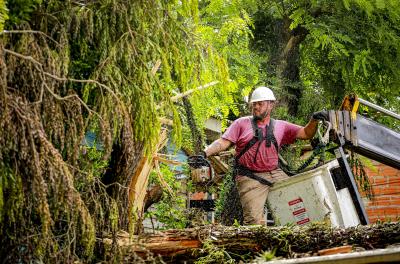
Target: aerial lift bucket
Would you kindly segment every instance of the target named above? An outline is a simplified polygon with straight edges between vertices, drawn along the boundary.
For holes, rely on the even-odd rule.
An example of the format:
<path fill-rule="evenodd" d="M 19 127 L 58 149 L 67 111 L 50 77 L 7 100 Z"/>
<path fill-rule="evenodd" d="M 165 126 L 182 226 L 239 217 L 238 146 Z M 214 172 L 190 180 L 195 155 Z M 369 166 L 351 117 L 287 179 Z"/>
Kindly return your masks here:
<path fill-rule="evenodd" d="M 344 149 L 348 149 L 398 169 L 400 169 L 400 134 L 394 130 L 356 113 L 359 104 L 365 105 L 400 121 L 399 115 L 367 101 L 360 99 L 354 95 L 345 98 L 340 111 L 329 110 L 329 121 L 332 131 L 331 140 L 339 144 L 335 151 L 337 159 L 313 170 L 298 174 L 286 180 L 276 183 L 270 190 L 268 200 L 274 216 L 275 221 L 279 224 L 294 223 L 300 225 L 315 221 L 328 221 L 334 226 L 355 226 L 359 224 L 369 224 L 368 217 L 353 174 Z"/>

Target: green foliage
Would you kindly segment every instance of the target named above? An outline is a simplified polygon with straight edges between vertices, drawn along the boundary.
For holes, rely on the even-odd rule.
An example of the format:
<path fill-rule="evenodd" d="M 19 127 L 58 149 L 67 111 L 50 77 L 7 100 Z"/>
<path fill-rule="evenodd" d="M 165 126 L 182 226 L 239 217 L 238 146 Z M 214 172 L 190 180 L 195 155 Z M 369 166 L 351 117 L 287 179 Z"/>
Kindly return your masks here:
<path fill-rule="evenodd" d="M 23 22 L 27 22 L 31 19 L 31 15 L 42 2 L 42 0 L 7 0 L 7 7 L 9 11 L 9 19 L 8 23 L 11 25 L 15 25 L 20 24 Z M 0 6 L 4 6 L 4 0 L 0 1 Z M 3 16 L 5 14 L 1 11 L 2 15 L 0 17 L 7 18 Z M 4 8 L 1 8 L 2 11 L 4 11 Z"/>
<path fill-rule="evenodd" d="M 215 213 L 216 217 L 221 224 L 226 225 L 234 225 L 236 226 L 243 222 L 243 213 L 238 191 L 235 182 L 233 174 L 232 176 L 233 170 L 232 166 L 231 169 L 225 176 L 223 180 L 223 183 L 218 186 L 218 197 L 215 203 Z"/>
<path fill-rule="evenodd" d="M 353 173 L 358 185 L 365 194 L 368 199 L 374 199 L 374 192 L 368 176 L 366 173 L 365 168 L 367 166 L 372 170 L 376 170 L 376 169 L 369 160 L 352 152 L 350 156 L 350 163 L 349 161 Z"/>
<path fill-rule="evenodd" d="M 305 142 L 303 141 L 296 141 L 296 143 L 292 145 L 283 147 L 280 152 L 280 154 L 288 164 L 289 169 L 290 168 L 295 169 L 300 167 L 304 161 L 303 162 L 300 158 L 301 154 L 303 146 L 304 148 Z"/>
<path fill-rule="evenodd" d="M 335 4 L 333 13 L 327 12 L 318 17 L 310 17 L 310 23 L 302 24 L 311 32 L 303 48 L 303 59 L 314 62 L 304 64 L 304 76 L 306 80 L 314 80 L 313 83 L 320 83 L 330 98 L 335 98 L 330 106 L 335 106 L 342 99 L 344 94 L 353 91 L 363 98 L 376 102 L 380 101 L 383 107 L 393 107 L 399 110 L 399 104 L 396 98 L 400 86 L 399 71 L 400 56 L 398 27 L 400 16 L 400 6 L 391 1 L 385 1 L 386 6 L 380 1 L 376 1 L 376 6 L 369 1 L 344 1 L 346 8 L 341 8 L 340 4 Z M 379 98 L 387 98 L 382 100 Z"/>
<path fill-rule="evenodd" d="M 108 165 L 108 161 L 104 159 L 104 152 L 96 148 L 95 142 L 93 147 L 87 146 L 81 146 L 80 166 L 81 169 L 87 173 L 82 177 L 77 178 L 74 183 L 77 189 L 77 190 L 81 191 L 94 183 L 95 180 L 100 180 L 106 169 Z"/>
<path fill-rule="evenodd" d="M 26 244 L 29 250 L 26 255 L 38 257 L 45 262 L 62 261 L 67 262 L 90 261 L 93 255 L 96 235 L 115 232 L 128 226 L 129 218 L 135 213 L 129 212 L 128 189 L 134 169 L 143 155 L 153 153 L 158 141 L 161 127 L 158 117 L 168 117 L 174 120 L 173 137 L 179 145 L 182 138 L 180 108 L 170 100 L 171 96 L 214 81 L 219 82 L 206 95 L 214 100 L 209 108 L 219 107 L 218 113 L 226 116 L 230 110 L 225 101 L 233 102 L 231 94 L 237 87 L 229 81 L 228 60 L 204 38 L 199 29 L 201 24 L 198 1 L 135 1 L 111 0 L 89 1 L 19 1 L 8 1 L 10 19 L 6 26 L 8 33 L 2 40 L 2 53 L 5 63 L 0 65 L 5 78 L 1 78 L 0 109 L 1 114 L 0 161 L 9 156 L 14 161 L 8 165 L 22 185 L 24 216 L 26 221 L 15 230 L 8 229 L 2 233 L 2 239 L 11 239 L 15 244 L 9 243 L 12 256 L 17 256 L 18 244 Z M 184 223 L 180 214 L 185 203 L 177 196 L 173 196 L 175 211 L 166 205 L 162 208 L 167 226 L 182 227 Z M 89 148 L 85 156 L 81 154 L 80 144 L 85 132 L 94 129 L 104 147 L 103 152 Z M 2 202 L 3 207 L 13 200 L 7 197 Z M 13 231 L 25 234 L 22 238 L 13 235 Z M 2 249 L 1 255 L 9 253 L 8 249 Z M 30 241 L 23 241 L 27 237 L 36 237 Z M 202 96 L 198 92 L 192 101 Z M 2 191 L 6 186 L 2 178 Z M 9 188 L 19 190 L 16 185 Z M 3 46 L 9 51 L 6 55 Z M 14 131 L 20 131 L 17 137 Z"/>
<path fill-rule="evenodd" d="M 350 92 L 355 92 L 361 97 L 398 112 L 400 106 L 397 98 L 400 84 L 399 73 L 399 33 L 400 6 L 398 1 L 339 0 L 335 1 L 278 1 L 272 0 L 260 2 L 258 11 L 254 14 L 255 26 L 254 33 L 256 37 L 254 46 L 266 60 L 265 67 L 270 72 L 261 77 L 268 83 L 275 85 L 280 98 L 287 96 L 287 91 L 281 90 L 282 84 L 277 76 L 277 69 L 275 65 L 281 60 L 282 52 L 288 43 L 282 41 L 282 35 L 291 34 L 295 37 L 305 33 L 304 38 L 299 44 L 301 57 L 297 64 L 300 69 L 301 83 L 292 85 L 301 90 L 302 97 L 299 102 L 300 106 L 297 116 L 304 123 L 311 113 L 317 109 L 337 109 L 340 105 L 341 100 Z M 290 25 L 286 31 L 284 26 L 288 23 Z"/>
<path fill-rule="evenodd" d="M 155 219 L 164 225 L 159 229 L 167 229 L 171 228 L 178 229 L 186 227 L 187 221 L 185 213 L 186 205 L 184 193 L 180 193 L 182 190 L 182 186 L 180 182 L 176 180 L 175 175 L 170 167 L 166 165 L 160 165 L 160 171 L 165 182 L 170 188 L 171 192 L 167 190 L 163 189 L 163 197 L 161 201 L 154 205 L 154 210 L 146 211 L 145 218 L 151 218 L 155 217 Z M 150 180 L 149 182 L 150 186 L 154 184 L 163 186 L 157 174 L 157 172 L 153 171 L 150 176 Z"/>
<path fill-rule="evenodd" d="M 160 125 L 158 121 L 158 115 L 173 116 L 175 126 L 173 138 L 180 144 L 181 134 L 179 113 L 169 100 L 169 96 L 175 92 L 183 92 L 211 81 L 221 81 L 221 85 L 211 91 L 211 97 L 217 93 L 228 94 L 229 90 L 222 86 L 227 83 L 228 78 L 225 60 L 214 52 L 213 48 L 198 37 L 196 32 L 197 14 L 197 1 L 185 1 L 181 6 L 173 3 L 163 4 L 161 9 L 156 2 L 149 2 L 144 9 L 140 3 L 127 4 L 116 1 L 105 1 L 78 8 L 79 13 L 73 16 L 73 21 L 77 26 L 74 30 L 74 40 L 71 52 L 72 59 L 71 72 L 76 78 L 87 78 L 98 79 L 103 83 L 118 90 L 123 96 L 124 100 L 132 114 L 132 121 L 135 125 L 133 132 L 135 139 L 140 142 L 144 142 L 146 152 L 150 151 L 155 144 L 159 134 Z M 93 85 L 86 85 L 83 92 L 84 98 L 89 105 L 95 105 L 104 102 L 104 98 Z M 124 124 L 117 114 L 111 125 L 117 131 Z M 115 104 L 114 100 L 106 100 L 107 105 Z M 149 25 L 155 25 L 149 33 Z M 166 17 L 163 9 L 169 10 Z M 104 112 L 108 108 L 100 108 Z M 161 66 L 155 66 L 161 61 Z M 103 21 L 112 21 L 110 24 Z M 103 115 L 111 113 L 100 113 Z"/>
<path fill-rule="evenodd" d="M 232 190 L 232 189 L 235 184 L 235 182 L 231 174 L 232 172 L 224 176 L 223 183 L 219 185 L 219 189 L 218 198 L 216 201 L 215 208 L 216 216 L 219 217 L 224 209 L 227 203 L 229 198 L 229 194 Z"/>
<path fill-rule="evenodd" d="M 22 214 L 22 207 L 24 199 L 22 189 L 22 185 L 21 178 L 16 176 L 10 169 L 6 164 L 2 163 L 0 166 L 0 229 L 2 230 L 11 226 L 17 224 Z"/>
<path fill-rule="evenodd" d="M 6 6 L 6 4 L 4 0 L 0 0 L 0 32 L 3 31 L 5 22 L 9 17 L 8 16 L 8 10 Z"/>
<path fill-rule="evenodd" d="M 223 60 L 219 59 L 216 63 L 230 69 L 223 73 L 230 80 L 209 88 L 191 97 L 191 102 L 193 105 L 196 121 L 202 127 L 206 119 L 212 116 L 221 120 L 224 128 L 227 124 L 226 122 L 229 114 L 232 113 L 237 117 L 243 110 L 243 96 L 248 95 L 251 90 L 258 81 L 258 66 L 259 60 L 251 51 L 249 44 L 252 37 L 251 29 L 252 25 L 252 21 L 247 10 L 251 11 L 256 8 L 256 1 L 229 1 L 213 0 L 201 4 L 200 9 L 201 19 L 196 29 L 196 32 L 202 41 L 212 46 L 214 50 L 207 49 L 207 52 L 214 52 L 220 54 Z M 214 70 L 212 66 L 208 68 L 213 72 Z M 213 79 L 207 79 L 209 83 Z"/>
<path fill-rule="evenodd" d="M 263 261 L 270 261 L 274 259 L 275 259 L 276 249 L 275 247 L 272 251 L 265 251 L 259 254 L 259 255 L 257 259 Z"/>
<path fill-rule="evenodd" d="M 235 218 L 232 226 L 239 228 L 241 226 L 239 221 L 236 219 Z"/>
<path fill-rule="evenodd" d="M 206 240 L 208 241 L 203 242 L 203 245 L 201 251 L 200 249 L 200 254 L 205 255 L 204 257 L 201 257 L 197 259 L 194 263 L 199 264 L 214 263 L 218 263 L 222 264 L 227 263 L 236 263 L 235 259 L 225 250 L 223 248 L 219 248 L 213 244 L 211 240 Z"/>

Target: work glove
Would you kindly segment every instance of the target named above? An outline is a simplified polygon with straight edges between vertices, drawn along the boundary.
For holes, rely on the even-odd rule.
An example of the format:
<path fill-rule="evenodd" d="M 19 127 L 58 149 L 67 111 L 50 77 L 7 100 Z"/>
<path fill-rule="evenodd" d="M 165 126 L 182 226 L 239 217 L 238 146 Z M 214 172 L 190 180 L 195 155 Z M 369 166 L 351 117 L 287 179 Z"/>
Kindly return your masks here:
<path fill-rule="evenodd" d="M 312 117 L 314 120 L 318 120 L 325 121 L 329 120 L 329 116 L 328 111 L 324 110 L 323 111 L 315 112 L 313 113 Z"/>
<path fill-rule="evenodd" d="M 205 151 L 203 150 L 201 151 L 196 155 L 201 156 L 205 159 L 207 159 L 207 155 Z"/>
<path fill-rule="evenodd" d="M 198 155 L 189 156 L 187 161 L 188 161 L 189 166 L 194 167 L 192 168 L 197 168 L 203 166 L 209 166 L 210 163 L 209 162 L 206 158 L 207 158 L 206 153 L 203 151 L 202 151 L 197 154 Z"/>

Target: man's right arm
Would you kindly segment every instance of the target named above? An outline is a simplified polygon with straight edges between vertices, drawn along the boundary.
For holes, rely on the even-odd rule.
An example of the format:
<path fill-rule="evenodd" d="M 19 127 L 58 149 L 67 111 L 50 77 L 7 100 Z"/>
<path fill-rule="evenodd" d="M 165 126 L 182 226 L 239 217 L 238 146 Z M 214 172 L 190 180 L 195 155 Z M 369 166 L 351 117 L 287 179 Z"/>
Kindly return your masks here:
<path fill-rule="evenodd" d="M 220 138 L 216 140 L 210 145 L 204 151 L 207 157 L 218 154 L 220 152 L 228 149 L 232 144 L 232 142 L 228 140 L 223 138 Z"/>

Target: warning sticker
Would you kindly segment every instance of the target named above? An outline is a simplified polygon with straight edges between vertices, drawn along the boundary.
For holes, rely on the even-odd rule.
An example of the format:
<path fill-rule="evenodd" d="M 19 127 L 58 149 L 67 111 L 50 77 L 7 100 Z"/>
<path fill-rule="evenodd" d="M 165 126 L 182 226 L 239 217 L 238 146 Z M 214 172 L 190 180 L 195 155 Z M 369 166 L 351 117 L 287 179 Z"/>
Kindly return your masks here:
<path fill-rule="evenodd" d="M 308 215 L 304 206 L 303 200 L 299 197 L 299 198 L 289 201 L 288 203 L 293 215 L 295 220 L 298 225 L 303 225 L 311 221 L 308 216 Z"/>

